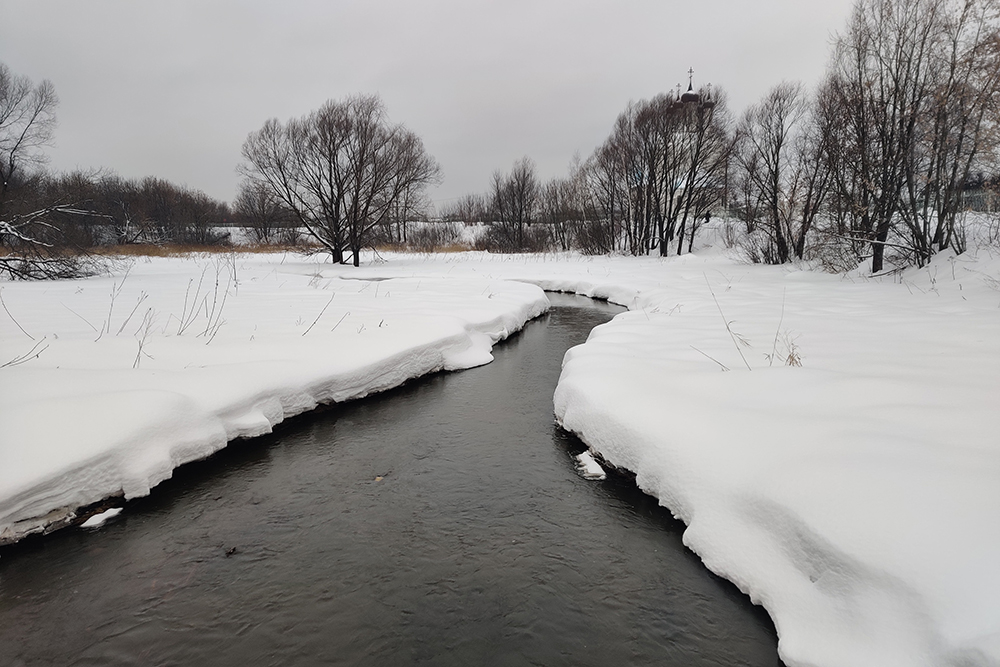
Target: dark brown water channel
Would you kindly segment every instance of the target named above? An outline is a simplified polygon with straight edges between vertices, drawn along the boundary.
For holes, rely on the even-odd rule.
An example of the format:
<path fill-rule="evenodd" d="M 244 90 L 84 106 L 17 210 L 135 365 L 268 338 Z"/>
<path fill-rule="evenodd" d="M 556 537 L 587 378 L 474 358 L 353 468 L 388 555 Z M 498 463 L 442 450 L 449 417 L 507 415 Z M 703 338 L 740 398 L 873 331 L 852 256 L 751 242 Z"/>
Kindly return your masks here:
<path fill-rule="evenodd" d="M 586 299 L 554 296 L 557 308 L 493 351 L 497 360 L 482 368 L 430 377 L 382 395 L 292 421 L 272 436 L 236 443 L 209 460 L 180 469 L 150 497 L 129 503 L 124 512 L 99 530 L 70 529 L 0 551 L 0 665 L 413 665 L 779 665 L 774 629 L 766 615 L 728 583 L 710 574 L 681 543 L 682 525 L 622 476 L 595 483 L 576 475 L 572 455 L 584 449 L 579 441 L 552 424 L 552 397 L 564 351 L 619 310 Z"/>

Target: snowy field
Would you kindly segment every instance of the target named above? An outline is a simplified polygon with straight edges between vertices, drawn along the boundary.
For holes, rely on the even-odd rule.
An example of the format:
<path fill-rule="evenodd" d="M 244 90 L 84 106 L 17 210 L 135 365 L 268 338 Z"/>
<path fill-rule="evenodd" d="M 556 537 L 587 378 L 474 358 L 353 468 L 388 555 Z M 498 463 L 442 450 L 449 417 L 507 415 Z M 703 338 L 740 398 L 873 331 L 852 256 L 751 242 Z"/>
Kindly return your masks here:
<path fill-rule="evenodd" d="M 28 355 L 24 362 L 0 369 L 0 544 L 75 519 L 75 509 L 114 495 L 143 496 L 180 464 L 208 456 L 233 439 L 264 434 L 283 419 L 326 403 L 361 397 L 434 371 L 468 368 L 490 362 L 492 345 L 549 308 L 541 289 L 524 283 L 478 280 L 407 279 L 380 281 L 339 279 L 339 271 L 312 259 L 280 255 L 220 255 L 170 259 L 154 258 L 125 264 L 112 276 L 57 282 L 5 283 L 1 293 L 7 312 L 0 313 L 0 345 L 7 361 Z"/>
<path fill-rule="evenodd" d="M 942 255 L 929 267 L 879 279 L 740 264 L 713 250 L 670 260 L 557 255 L 505 257 L 474 253 L 422 256 L 387 255 L 356 270 L 283 255 L 141 260 L 126 274 L 57 283 L 6 283 L 1 293 L 12 317 L 0 312 L 0 339 L 6 360 L 41 342 L 42 355 L 0 370 L 0 532 L 7 539 L 67 515 L 68 509 L 117 493 L 143 495 L 179 463 L 207 455 L 233 438 L 264 433 L 283 418 L 325 402 L 361 396 L 433 370 L 463 368 L 487 362 L 491 344 L 547 308 L 539 287 L 606 298 L 630 308 L 568 353 L 556 395 L 556 417 L 606 461 L 637 473 L 637 482 L 688 524 L 684 541 L 716 572 L 731 580 L 769 611 L 778 629 L 780 654 L 789 666 L 1000 665 L 1000 252 L 985 248 L 958 256 Z"/>

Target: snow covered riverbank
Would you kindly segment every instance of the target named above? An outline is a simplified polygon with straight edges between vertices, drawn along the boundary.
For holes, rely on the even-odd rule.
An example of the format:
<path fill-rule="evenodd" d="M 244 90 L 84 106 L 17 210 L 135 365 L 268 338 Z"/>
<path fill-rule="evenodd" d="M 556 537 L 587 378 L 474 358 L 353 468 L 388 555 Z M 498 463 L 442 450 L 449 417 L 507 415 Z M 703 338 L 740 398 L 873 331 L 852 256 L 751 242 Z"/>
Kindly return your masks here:
<path fill-rule="evenodd" d="M 675 258 L 591 258 L 567 255 L 500 257 L 475 252 L 433 256 L 395 255 L 355 270 L 298 260 L 159 260 L 134 266 L 111 310 L 110 292 L 123 276 L 83 281 L 4 285 L 3 297 L 21 328 L 51 346 L 37 359 L 0 371 L 0 531 L 16 512 L 79 503 L 78 489 L 100 486 L 139 495 L 180 461 L 204 456 L 234 437 L 264 432 L 278 419 L 323 402 L 363 395 L 422 372 L 484 363 L 490 344 L 546 308 L 540 287 L 609 299 L 630 308 L 567 355 L 556 397 L 557 418 L 609 462 L 636 472 L 638 483 L 688 524 L 684 540 L 713 570 L 736 583 L 775 618 L 782 656 L 789 665 L 1000 665 L 1000 362 L 1000 256 L 985 248 L 956 257 L 942 255 L 929 267 L 877 280 L 740 264 L 710 252 Z M 35 344 L 1 313 L 0 340 L 8 357 Z M 46 471 L 56 482 L 24 492 L 25 471 Z M 139 356 L 143 314 L 152 306 L 156 318 Z M 221 316 L 216 316 L 216 274 L 229 296 Z M 119 328 L 143 292 L 150 294 L 120 334 Z M 204 270 L 197 309 L 186 307 Z M 240 287 L 225 289 L 228 271 Z"/>
<path fill-rule="evenodd" d="M 998 664 L 1000 649 L 1000 312 L 989 296 L 975 309 L 955 295 L 900 293 L 900 286 L 834 284 L 811 276 L 784 276 L 782 286 L 710 276 L 725 317 L 710 297 L 698 304 L 695 295 L 709 286 L 696 284 L 645 296 L 643 307 L 596 331 L 588 344 L 569 353 L 555 403 L 560 419 L 611 462 L 638 472 L 637 482 L 689 525 L 684 541 L 715 571 L 733 581 L 771 612 L 781 639 L 781 655 L 791 665 L 909 665 Z M 751 344 L 742 349 L 748 369 L 724 322 Z"/>
<path fill-rule="evenodd" d="M 8 313 L 0 313 L 0 339 L 5 361 L 27 355 L 25 362 L 0 369 L 0 544 L 73 520 L 75 509 L 121 493 L 127 498 L 145 495 L 178 465 L 210 455 L 233 439 L 264 434 L 283 419 L 326 403 L 361 397 L 434 371 L 467 368 L 489 362 L 491 345 L 549 308 L 542 290 L 524 283 L 433 279 L 357 281 L 324 275 L 331 267 L 291 256 L 223 256 L 141 260 L 111 276 L 71 281 L 4 284 L 2 294 Z"/>
<path fill-rule="evenodd" d="M 556 397 L 557 418 L 608 461 L 637 473 L 637 482 L 688 524 L 684 540 L 714 571 L 731 580 L 770 612 L 778 630 L 780 652 L 787 664 L 834 666 L 999 665 L 1000 653 L 1000 256 L 988 248 L 956 257 L 940 256 L 931 266 L 885 279 L 827 275 L 780 267 L 744 266 L 710 253 L 671 259 L 454 257 L 447 265 L 416 260 L 391 263 L 379 273 L 398 275 L 480 275 L 529 280 L 544 287 L 608 298 L 632 309 L 595 330 L 587 343 L 568 352 Z"/>

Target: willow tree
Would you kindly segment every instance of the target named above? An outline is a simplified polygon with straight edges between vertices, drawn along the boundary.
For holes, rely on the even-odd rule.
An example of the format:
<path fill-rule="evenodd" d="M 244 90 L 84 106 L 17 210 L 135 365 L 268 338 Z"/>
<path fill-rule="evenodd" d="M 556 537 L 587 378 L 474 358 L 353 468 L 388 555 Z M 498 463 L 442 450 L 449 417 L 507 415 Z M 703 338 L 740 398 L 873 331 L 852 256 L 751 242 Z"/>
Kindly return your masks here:
<path fill-rule="evenodd" d="M 349 256 L 358 267 L 361 249 L 370 243 L 375 228 L 387 222 L 402 201 L 438 179 L 440 170 L 434 159 L 427 154 L 419 137 L 401 125 L 391 125 L 379 96 L 354 96 L 341 101 L 328 101 L 319 109 L 303 117 L 282 123 L 275 119 L 268 120 L 261 129 L 249 135 L 241 150 L 245 161 L 240 170 L 250 181 L 266 186 L 336 261 L 343 264 Z"/>
<path fill-rule="evenodd" d="M 541 186 L 536 176 L 534 163 L 527 156 L 514 163 L 510 172 L 506 175 L 499 171 L 494 172 L 491 183 L 490 200 L 491 211 L 495 219 L 493 231 L 498 248 L 505 253 L 527 250 L 525 231 L 537 219 L 541 195 Z"/>

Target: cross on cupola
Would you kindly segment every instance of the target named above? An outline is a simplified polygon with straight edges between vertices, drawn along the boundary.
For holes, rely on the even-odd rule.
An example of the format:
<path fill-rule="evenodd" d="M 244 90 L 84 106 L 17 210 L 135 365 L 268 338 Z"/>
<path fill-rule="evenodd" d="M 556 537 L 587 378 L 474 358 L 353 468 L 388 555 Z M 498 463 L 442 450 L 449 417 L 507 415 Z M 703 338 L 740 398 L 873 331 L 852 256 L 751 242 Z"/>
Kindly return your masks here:
<path fill-rule="evenodd" d="M 686 103 L 700 103 L 700 95 L 693 90 L 693 75 L 694 71 L 693 68 L 689 68 L 688 72 L 689 76 L 689 86 L 687 91 L 681 97 L 681 102 Z"/>

